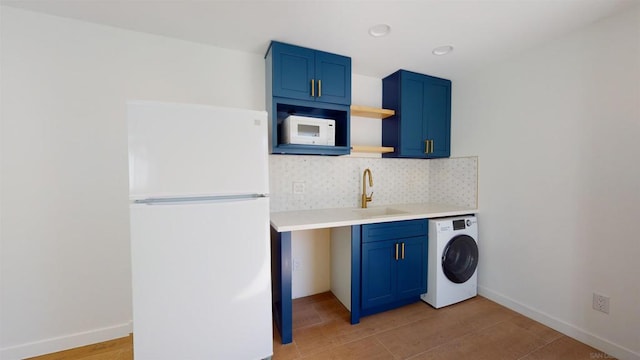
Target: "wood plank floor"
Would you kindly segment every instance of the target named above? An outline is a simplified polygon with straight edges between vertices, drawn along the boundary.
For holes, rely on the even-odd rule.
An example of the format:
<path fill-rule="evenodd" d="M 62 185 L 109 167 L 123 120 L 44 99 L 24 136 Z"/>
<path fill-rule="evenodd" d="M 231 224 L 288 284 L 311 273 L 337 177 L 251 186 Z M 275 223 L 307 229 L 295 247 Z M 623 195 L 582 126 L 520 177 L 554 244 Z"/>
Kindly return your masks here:
<path fill-rule="evenodd" d="M 74 360 L 78 359 L 87 360 L 133 360 L 133 345 L 132 336 L 130 336 L 96 344 L 89 345 L 64 351 L 26 359 L 27 360 Z"/>
<path fill-rule="evenodd" d="M 570 360 L 602 358 L 613 359 L 600 351 L 577 341 L 482 297 L 477 297 L 458 304 L 437 310 L 421 302 L 383 313 L 362 318 L 360 324 L 353 326 L 349 324 L 349 313 L 330 292 L 294 300 L 293 332 L 294 342 L 286 345 L 280 344 L 279 334 L 274 330 L 274 360 L 381 359 L 459 359 Z M 132 336 L 112 341 L 30 359 L 35 360 L 133 360 Z"/>
<path fill-rule="evenodd" d="M 349 324 L 349 313 L 330 292 L 294 300 L 293 331 L 294 343 L 286 345 L 281 345 L 276 331 L 274 345 L 274 359 L 292 360 L 297 359 L 431 359 L 520 359 L 524 360 L 553 359 L 561 360 L 611 358 L 601 352 L 480 296 L 467 301 L 437 310 L 421 301 L 398 309 L 362 318 L 360 324 L 353 326 Z"/>

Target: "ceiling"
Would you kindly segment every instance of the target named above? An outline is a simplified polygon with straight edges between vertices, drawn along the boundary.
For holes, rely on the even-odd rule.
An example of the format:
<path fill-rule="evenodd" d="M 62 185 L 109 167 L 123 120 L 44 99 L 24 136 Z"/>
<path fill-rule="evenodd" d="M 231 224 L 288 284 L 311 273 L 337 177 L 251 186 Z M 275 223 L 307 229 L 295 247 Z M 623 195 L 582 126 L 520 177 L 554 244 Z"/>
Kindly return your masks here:
<path fill-rule="evenodd" d="M 447 78 L 453 78 L 506 58 L 637 4 L 640 0 L 511 0 L 333 1 L 272 1 L 156 0 L 0 0 L 1 4 L 71 18 L 263 55 L 272 39 L 352 57 L 354 73 L 381 78 L 400 68 Z M 390 24 L 391 32 L 386 37 L 374 38 L 368 34 L 369 27 L 381 23 Z M 433 56 L 432 49 L 442 45 L 450 45 L 455 48 L 449 55 Z"/>

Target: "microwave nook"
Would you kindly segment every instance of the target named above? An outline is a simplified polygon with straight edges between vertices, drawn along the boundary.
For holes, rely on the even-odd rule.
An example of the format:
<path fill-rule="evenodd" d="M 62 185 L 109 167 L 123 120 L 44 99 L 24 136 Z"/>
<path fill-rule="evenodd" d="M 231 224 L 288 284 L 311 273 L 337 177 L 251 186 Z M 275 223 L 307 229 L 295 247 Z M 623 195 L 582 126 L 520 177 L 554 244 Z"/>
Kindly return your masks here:
<path fill-rule="evenodd" d="M 282 135 L 283 143 L 288 144 L 322 145 L 331 146 L 335 146 L 335 120 L 331 119 L 324 119 L 302 116 L 290 115 L 283 120 L 282 127 Z"/>

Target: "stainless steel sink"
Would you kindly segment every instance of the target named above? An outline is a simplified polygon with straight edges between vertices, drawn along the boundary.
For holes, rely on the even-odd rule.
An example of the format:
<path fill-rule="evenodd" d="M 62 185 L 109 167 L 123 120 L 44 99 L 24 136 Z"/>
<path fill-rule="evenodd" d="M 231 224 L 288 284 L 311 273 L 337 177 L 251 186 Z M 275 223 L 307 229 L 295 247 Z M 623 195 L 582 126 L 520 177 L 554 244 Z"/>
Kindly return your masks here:
<path fill-rule="evenodd" d="M 352 210 L 362 218 L 370 218 L 390 216 L 396 215 L 407 214 L 407 212 L 391 208 L 383 207 L 377 208 L 371 208 Z"/>

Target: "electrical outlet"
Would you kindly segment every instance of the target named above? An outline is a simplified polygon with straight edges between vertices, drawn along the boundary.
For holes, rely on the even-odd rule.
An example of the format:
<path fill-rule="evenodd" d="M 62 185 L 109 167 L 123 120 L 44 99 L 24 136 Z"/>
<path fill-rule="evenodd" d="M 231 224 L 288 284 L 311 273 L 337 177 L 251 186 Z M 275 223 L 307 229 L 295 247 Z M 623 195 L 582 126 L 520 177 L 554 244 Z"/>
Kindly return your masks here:
<path fill-rule="evenodd" d="M 295 181 L 293 183 L 293 194 L 299 195 L 305 193 L 305 182 Z"/>
<path fill-rule="evenodd" d="M 593 309 L 602 312 L 606 314 L 609 314 L 609 297 L 601 294 L 595 293 L 593 293 Z"/>
<path fill-rule="evenodd" d="M 296 259 L 293 259 L 293 272 L 297 272 L 299 270 L 300 266 L 300 261 Z"/>

